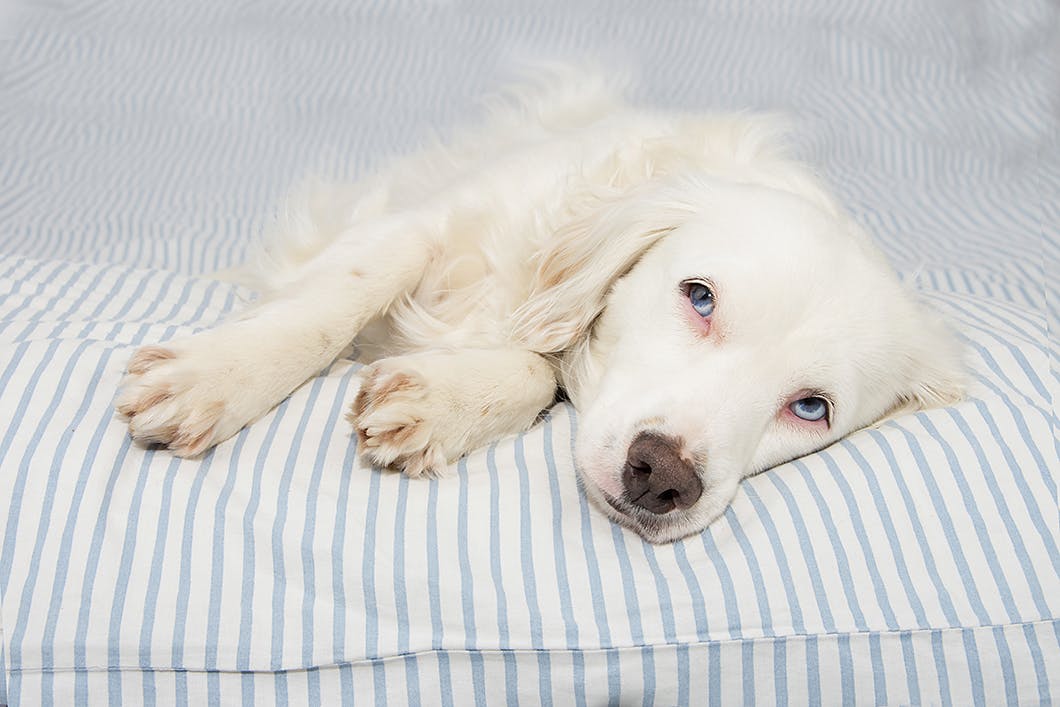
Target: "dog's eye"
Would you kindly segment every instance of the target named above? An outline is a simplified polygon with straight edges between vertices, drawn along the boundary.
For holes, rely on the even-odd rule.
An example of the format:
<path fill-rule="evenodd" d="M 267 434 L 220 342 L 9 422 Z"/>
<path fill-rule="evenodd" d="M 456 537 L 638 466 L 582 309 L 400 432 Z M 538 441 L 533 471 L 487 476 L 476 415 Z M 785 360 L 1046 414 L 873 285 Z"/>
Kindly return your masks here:
<path fill-rule="evenodd" d="M 801 399 L 791 403 L 789 407 L 793 414 L 801 419 L 812 422 L 820 421 L 826 417 L 828 413 L 828 403 L 821 397 L 814 396 Z"/>
<path fill-rule="evenodd" d="M 706 284 L 696 281 L 692 281 L 685 284 L 687 296 L 693 308 L 700 316 L 705 318 L 710 316 L 713 312 L 715 307 L 715 297 L 713 292 Z"/>

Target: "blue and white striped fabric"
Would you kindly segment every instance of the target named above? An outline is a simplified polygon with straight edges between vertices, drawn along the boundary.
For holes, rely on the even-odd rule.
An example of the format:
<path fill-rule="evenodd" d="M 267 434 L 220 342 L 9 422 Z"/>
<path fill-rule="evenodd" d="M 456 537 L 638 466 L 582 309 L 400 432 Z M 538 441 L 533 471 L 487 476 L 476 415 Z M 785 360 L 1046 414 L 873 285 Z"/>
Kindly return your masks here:
<path fill-rule="evenodd" d="M 838 703 L 1045 704 L 1060 701 L 1060 516 L 1057 492 L 1060 367 L 1060 158 L 1058 114 L 1060 7 L 1046 0 L 916 1 L 796 0 L 771 7 L 740 2 L 575 2 L 528 6 L 479 0 L 429 2 L 62 0 L 0 15 L 0 19 L 0 330 L 0 704 L 625 704 Z M 110 403 L 132 348 L 212 325 L 250 294 L 207 274 L 238 262 L 258 225 L 288 185 L 306 172 L 352 178 L 472 113 L 470 99 L 490 85 L 496 65 L 513 53 L 535 56 L 617 55 L 641 70 L 640 101 L 677 108 L 782 108 L 797 117 L 802 154 L 819 165 L 901 271 L 966 337 L 976 386 L 971 399 L 955 408 L 902 417 L 745 482 L 730 509 L 707 532 L 671 546 L 649 546 L 587 507 L 571 468 L 577 417 L 561 404 L 535 429 L 461 461 L 445 481 L 415 481 L 361 467 L 341 412 L 354 395 L 356 362 L 339 361 L 264 419 L 197 462 L 132 446 Z"/>

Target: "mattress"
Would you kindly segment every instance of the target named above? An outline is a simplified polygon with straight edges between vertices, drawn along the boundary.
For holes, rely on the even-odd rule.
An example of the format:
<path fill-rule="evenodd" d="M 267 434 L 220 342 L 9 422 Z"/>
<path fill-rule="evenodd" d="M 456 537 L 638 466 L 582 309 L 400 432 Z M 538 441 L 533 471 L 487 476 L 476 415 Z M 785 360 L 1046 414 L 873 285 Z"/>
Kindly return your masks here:
<path fill-rule="evenodd" d="M 0 702 L 8 704 L 618 704 L 845 703 L 1044 704 L 1060 700 L 1060 529 L 1057 428 L 1060 196 L 1058 5 L 1044 1 L 974 3 L 797 0 L 773 6 L 732 2 L 549 3 L 295 0 L 248 3 L 64 0 L 9 8 L 0 20 L 0 394 Z M 111 405 L 127 356 L 136 347 L 210 327 L 253 295 L 210 274 L 238 263 L 285 189 L 307 173 L 351 180 L 475 114 L 474 97 L 495 84 L 497 67 L 521 57 L 584 57 L 633 67 L 639 103 L 683 109 L 769 109 L 792 115 L 799 154 L 819 167 L 911 286 L 952 322 L 967 345 L 973 386 L 969 400 L 950 408 L 902 416 L 743 482 L 730 508 L 705 533 L 659 547 L 609 523 L 580 493 L 571 462 L 578 415 L 560 403 L 536 427 L 462 459 L 443 480 L 414 480 L 362 466 L 342 413 L 356 392 L 357 361 L 338 360 L 266 417 L 197 461 L 133 445 Z"/>

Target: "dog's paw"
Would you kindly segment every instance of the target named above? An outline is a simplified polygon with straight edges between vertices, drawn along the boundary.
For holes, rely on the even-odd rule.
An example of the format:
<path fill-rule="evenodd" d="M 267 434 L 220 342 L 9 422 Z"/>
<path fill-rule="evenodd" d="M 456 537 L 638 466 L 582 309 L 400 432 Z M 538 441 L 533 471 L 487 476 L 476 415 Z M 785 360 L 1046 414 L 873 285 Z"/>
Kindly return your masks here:
<path fill-rule="evenodd" d="M 361 372 L 362 385 L 348 416 L 358 436 L 362 455 L 372 464 L 401 470 L 410 477 L 443 475 L 447 467 L 448 455 L 442 429 L 446 410 L 444 401 L 436 390 L 432 390 L 425 375 L 411 367 L 403 367 L 392 359 L 386 359 L 365 367 Z"/>
<path fill-rule="evenodd" d="M 121 384 L 115 403 L 116 410 L 128 423 L 130 435 L 141 443 L 163 445 L 180 457 L 194 457 L 238 431 L 245 424 L 231 410 L 230 400 L 235 382 L 231 374 L 211 356 L 208 346 L 189 346 L 193 339 L 182 345 L 146 346 L 136 351 L 127 363 L 127 373 Z"/>

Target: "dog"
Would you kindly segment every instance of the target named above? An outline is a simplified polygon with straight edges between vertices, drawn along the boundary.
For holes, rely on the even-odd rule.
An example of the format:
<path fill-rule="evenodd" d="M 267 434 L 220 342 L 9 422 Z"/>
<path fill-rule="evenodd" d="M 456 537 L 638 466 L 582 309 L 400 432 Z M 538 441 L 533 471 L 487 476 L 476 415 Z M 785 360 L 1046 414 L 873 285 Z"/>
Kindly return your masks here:
<path fill-rule="evenodd" d="M 808 167 L 787 155 L 783 127 L 769 114 L 698 115 L 632 108 L 606 78 L 556 71 L 493 98 L 488 120 L 444 145 L 401 159 L 390 169 L 352 186 L 316 182 L 294 195 L 258 254 L 245 269 L 261 296 L 251 307 L 212 330 L 135 351 L 115 403 L 133 438 L 194 458 L 266 413 L 355 343 L 366 365 L 349 415 L 365 460 L 412 476 L 441 475 L 460 456 L 530 426 L 560 396 L 567 396 L 580 416 L 574 459 L 586 494 L 608 516 L 657 544 L 701 531 L 728 506 L 742 478 L 820 449 L 890 415 L 957 402 L 964 390 L 960 348 L 952 332 L 905 288 L 879 251 Z"/>

